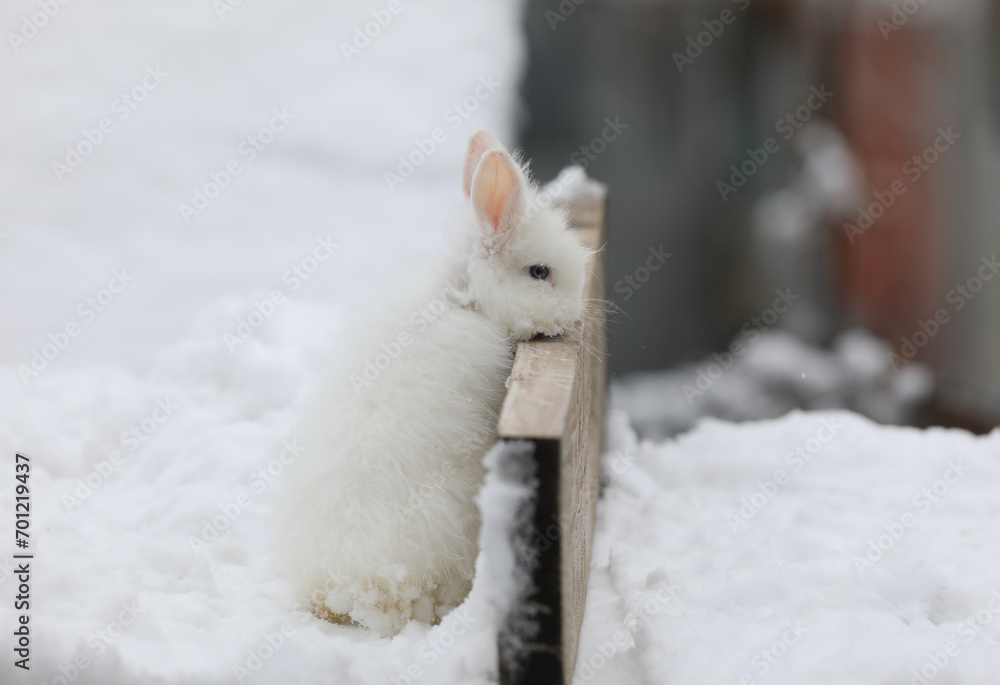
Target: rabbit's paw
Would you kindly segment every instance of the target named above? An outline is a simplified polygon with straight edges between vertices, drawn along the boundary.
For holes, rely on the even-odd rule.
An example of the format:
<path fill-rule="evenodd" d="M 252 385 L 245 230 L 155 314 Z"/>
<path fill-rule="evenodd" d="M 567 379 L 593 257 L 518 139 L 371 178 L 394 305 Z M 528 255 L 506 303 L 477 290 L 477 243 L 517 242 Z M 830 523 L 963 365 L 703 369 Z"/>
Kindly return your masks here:
<path fill-rule="evenodd" d="M 324 592 L 318 592 L 312 604 L 313 613 L 319 617 L 335 623 L 361 625 L 385 637 L 398 634 L 410 619 L 433 624 L 439 615 L 436 611 L 439 604 L 427 589 L 413 583 L 398 579 L 402 574 L 395 574 L 394 578 L 381 577 L 351 582 L 336 583 Z"/>

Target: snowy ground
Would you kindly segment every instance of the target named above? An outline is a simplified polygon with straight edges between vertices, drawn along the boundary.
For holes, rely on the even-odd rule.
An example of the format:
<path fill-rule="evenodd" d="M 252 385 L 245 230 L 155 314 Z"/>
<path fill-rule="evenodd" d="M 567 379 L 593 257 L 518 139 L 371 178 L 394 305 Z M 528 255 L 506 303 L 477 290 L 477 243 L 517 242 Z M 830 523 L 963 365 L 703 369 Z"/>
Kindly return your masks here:
<path fill-rule="evenodd" d="M 606 491 L 600 504 L 589 596 L 576 681 L 594 683 L 779 684 L 977 684 L 994 682 L 1000 666 L 1000 510 L 995 493 L 1000 482 L 1000 431 L 978 438 L 962 431 L 879 426 L 851 412 L 793 413 L 778 420 L 733 424 L 707 418 L 690 433 L 662 443 L 638 443 L 621 412 L 612 417 L 611 449 L 605 458 Z"/>
<path fill-rule="evenodd" d="M 5 634 L 0 683 L 147 683 L 486 683 L 493 673 L 495 602 L 486 572 L 499 568 L 496 555 L 480 558 L 481 576 L 467 604 L 434 628 L 413 624 L 393 641 L 315 620 L 291 606 L 274 548 L 273 503 L 284 466 L 296 453 L 286 437 L 302 393 L 333 339 L 351 334 L 347 305 L 366 305 L 371 282 L 385 283 L 438 249 L 440 220 L 459 197 L 458 177 L 466 136 L 479 125 L 512 136 L 520 53 L 517 3 L 339 2 L 233 3 L 220 19 L 220 2 L 46 4 L 59 12 L 34 34 L 25 27 L 42 5 L 18 0 L 0 9 L 0 26 L 28 37 L 4 47 L 3 91 L 0 169 L 0 316 L 9 324 L 0 338 L 0 439 L 10 471 L 0 475 L 0 520 L 13 526 L 14 450 L 32 458 L 31 673 L 14 673 L 12 540 L 0 558 L 0 628 Z M 960 650 L 935 682 L 978 683 L 1000 666 L 993 623 L 968 642 L 966 617 L 987 616 L 996 580 L 997 438 L 877 427 L 843 413 L 740 425 L 707 422 L 676 442 L 638 445 L 619 415 L 615 420 L 580 670 L 581 679 L 603 682 L 738 683 L 745 673 L 762 682 L 909 682 L 909 673 L 955 641 Z M 737 533 L 727 521 L 783 463 L 785 453 L 818 437 L 823 419 L 845 427 Z M 909 509 L 916 524 L 864 575 L 853 560 Z M 945 477 L 947 460 L 961 458 L 972 469 L 925 514 L 911 497 Z M 402 183 L 391 190 L 384 176 L 439 128 L 445 141 Z M 798 621 L 806 631 L 763 679 L 752 659 Z M 341 47 L 375 12 L 387 23 L 349 62 Z M 195 191 L 224 175 L 219 196 L 191 215 Z M 605 641 L 618 638 L 610 665 L 597 666 Z M 642 608 L 658 592 L 671 600 L 656 614 Z M 510 494 L 499 486 L 485 493 L 491 503 Z"/>

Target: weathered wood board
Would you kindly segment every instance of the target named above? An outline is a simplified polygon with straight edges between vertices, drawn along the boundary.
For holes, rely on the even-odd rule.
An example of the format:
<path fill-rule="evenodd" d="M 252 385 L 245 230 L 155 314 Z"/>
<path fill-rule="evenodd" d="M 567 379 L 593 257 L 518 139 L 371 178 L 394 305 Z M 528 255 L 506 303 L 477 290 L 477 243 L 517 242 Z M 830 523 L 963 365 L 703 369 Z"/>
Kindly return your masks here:
<path fill-rule="evenodd" d="M 538 484 L 532 536 L 538 559 L 533 574 L 535 588 L 530 600 L 539 627 L 536 636 L 525 647 L 521 667 L 514 674 L 501 667 L 501 684 L 569 685 L 573 675 L 586 596 L 599 481 L 599 462 L 602 446 L 607 376 L 605 311 L 598 301 L 603 300 L 604 259 L 603 255 L 605 195 L 583 197 L 569 207 L 573 223 L 586 245 L 600 251 L 593 259 L 583 295 L 592 305 L 576 329 L 559 338 L 540 338 L 519 344 L 498 426 L 499 438 L 534 442 Z"/>

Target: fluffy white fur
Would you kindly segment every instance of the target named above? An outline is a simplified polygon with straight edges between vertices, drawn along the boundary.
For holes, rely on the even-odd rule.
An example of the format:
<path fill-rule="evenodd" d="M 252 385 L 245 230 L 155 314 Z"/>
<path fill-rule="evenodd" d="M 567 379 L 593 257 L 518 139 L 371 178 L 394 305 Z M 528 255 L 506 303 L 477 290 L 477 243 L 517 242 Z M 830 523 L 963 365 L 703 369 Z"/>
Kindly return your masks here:
<path fill-rule="evenodd" d="M 286 557 L 291 563 L 296 594 L 319 615 L 340 622 L 351 620 L 384 635 L 396 634 L 411 618 L 432 623 L 462 601 L 471 587 L 480 521 L 474 499 L 483 477 L 482 457 L 496 440 L 495 427 L 517 340 L 561 333 L 579 319 L 588 251 L 582 247 L 561 210 L 537 206 L 536 190 L 521 167 L 489 132 L 478 131 L 472 138 L 462 177 L 468 206 L 454 252 L 423 286 L 407 290 L 397 303 L 383 305 L 353 339 L 312 393 L 298 431 L 305 450 L 289 470 L 280 505 Z M 530 266 L 544 263 L 551 271 L 546 281 L 531 277 Z"/>

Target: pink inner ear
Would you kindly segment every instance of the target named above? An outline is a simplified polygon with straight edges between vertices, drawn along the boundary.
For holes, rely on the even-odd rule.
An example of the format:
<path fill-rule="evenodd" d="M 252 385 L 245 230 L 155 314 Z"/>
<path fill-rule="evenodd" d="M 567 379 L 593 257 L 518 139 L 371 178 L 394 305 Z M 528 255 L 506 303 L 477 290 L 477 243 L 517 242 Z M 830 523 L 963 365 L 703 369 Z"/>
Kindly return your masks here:
<path fill-rule="evenodd" d="M 493 229 L 493 234 L 506 233 L 513 225 L 510 215 L 519 198 L 520 190 L 519 185 L 520 181 L 517 170 L 511 157 L 505 150 L 492 149 L 484 154 L 475 173 L 472 185 L 472 199 L 477 215 L 489 222 Z"/>
<path fill-rule="evenodd" d="M 471 136 L 463 171 L 463 186 L 466 197 L 470 196 L 473 177 L 482 157 L 487 150 L 503 147 L 496 137 L 486 129 L 479 129 Z"/>

